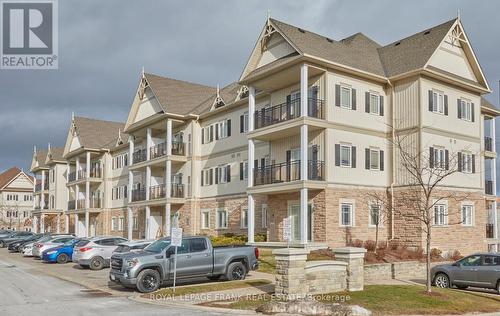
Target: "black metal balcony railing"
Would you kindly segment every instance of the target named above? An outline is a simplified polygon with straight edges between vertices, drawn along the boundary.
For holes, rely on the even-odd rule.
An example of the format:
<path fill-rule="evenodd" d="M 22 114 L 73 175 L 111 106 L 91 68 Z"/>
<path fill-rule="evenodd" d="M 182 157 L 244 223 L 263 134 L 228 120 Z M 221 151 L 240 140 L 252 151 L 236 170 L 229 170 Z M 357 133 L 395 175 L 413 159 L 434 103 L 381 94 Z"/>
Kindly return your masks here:
<path fill-rule="evenodd" d="M 154 199 L 158 199 L 165 198 L 166 196 L 166 189 L 165 184 L 159 184 L 161 185 L 151 186 L 149 189 L 150 194 L 149 198 L 152 200 Z"/>
<path fill-rule="evenodd" d="M 492 137 L 485 136 L 484 138 L 485 150 L 488 151 L 493 151 L 493 141 Z"/>
<path fill-rule="evenodd" d="M 90 169 L 89 178 L 101 178 L 101 170 L 100 166 L 96 166 Z M 87 177 L 87 171 L 83 169 L 77 172 L 78 176 L 77 180 L 86 179 Z"/>
<path fill-rule="evenodd" d="M 278 183 L 300 180 L 300 171 L 301 161 L 294 161 L 292 162 L 288 162 L 266 166 L 260 168 L 254 169 L 254 185 L 260 185 Z M 308 180 L 324 181 L 324 161 L 308 161 Z"/>
<path fill-rule="evenodd" d="M 254 128 L 257 129 L 300 117 L 301 115 L 300 99 L 296 99 L 282 104 L 281 104 L 255 111 L 254 116 Z M 308 98 L 308 116 L 321 119 L 324 119 L 324 100 L 319 99 Z"/>
<path fill-rule="evenodd" d="M 132 202 L 141 201 L 146 199 L 146 192 L 145 188 L 139 188 L 141 189 L 136 189 L 132 190 Z"/>
<path fill-rule="evenodd" d="M 102 206 L 102 199 L 98 197 L 92 197 L 89 202 L 90 204 L 90 208 L 101 208 Z"/>
<path fill-rule="evenodd" d="M 489 180 L 486 180 L 485 183 L 485 193 L 489 195 L 493 195 L 493 181 Z"/>
<path fill-rule="evenodd" d="M 151 147 L 150 150 L 150 159 L 153 159 L 164 156 L 167 154 L 167 143 L 164 142 Z"/>
<path fill-rule="evenodd" d="M 74 200 L 69 200 L 68 203 L 68 209 L 70 210 L 74 210 L 76 205 L 76 201 Z"/>
<path fill-rule="evenodd" d="M 133 163 L 139 163 L 145 161 L 146 161 L 147 155 L 147 153 L 145 149 L 141 149 L 136 151 L 133 153 Z"/>
<path fill-rule="evenodd" d="M 486 224 L 486 238 L 494 238 L 494 224 Z"/>
<path fill-rule="evenodd" d="M 184 185 L 179 183 L 172 183 L 171 186 L 171 197 L 176 198 L 184 198 Z"/>
<path fill-rule="evenodd" d="M 183 142 L 177 141 L 172 141 L 172 155 L 177 155 L 184 156 L 185 154 L 185 147 Z"/>
<path fill-rule="evenodd" d="M 76 178 L 77 172 L 75 171 L 68 174 L 68 182 L 71 182 L 76 180 Z"/>
<path fill-rule="evenodd" d="M 85 199 L 79 199 L 76 201 L 77 207 L 77 209 L 85 209 L 86 207 Z"/>

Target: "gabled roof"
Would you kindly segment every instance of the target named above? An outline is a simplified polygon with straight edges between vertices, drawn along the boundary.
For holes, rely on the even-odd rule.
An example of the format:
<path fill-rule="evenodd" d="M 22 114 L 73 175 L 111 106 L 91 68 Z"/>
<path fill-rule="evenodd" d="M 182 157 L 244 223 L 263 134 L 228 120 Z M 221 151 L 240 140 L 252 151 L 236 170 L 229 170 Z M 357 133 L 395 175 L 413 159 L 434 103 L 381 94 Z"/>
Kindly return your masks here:
<path fill-rule="evenodd" d="M 39 150 L 35 148 L 33 155 L 31 167 L 32 171 L 35 168 L 48 168 L 48 166 L 46 164 L 47 150 Z"/>
<path fill-rule="evenodd" d="M 48 161 L 63 161 L 65 160 L 63 157 L 64 148 L 62 147 L 50 147 L 47 152 L 46 158 L 45 161 L 46 164 L 50 162 Z"/>
<path fill-rule="evenodd" d="M 4 189 L 5 187 L 20 175 L 25 175 L 32 183 L 34 179 L 30 176 L 26 175 L 23 171 L 16 167 L 13 167 L 9 169 L 0 174 L 0 190 Z"/>
<path fill-rule="evenodd" d="M 170 113 L 183 115 L 188 114 L 198 105 L 216 92 L 216 88 L 194 83 L 174 79 L 160 76 L 148 73 L 144 73 L 145 78 L 153 93 L 162 107 L 165 113 Z"/>
<path fill-rule="evenodd" d="M 482 111 L 494 116 L 499 116 L 500 114 L 500 109 L 491 103 L 486 99 L 483 97 L 481 97 L 481 105 Z"/>
<path fill-rule="evenodd" d="M 224 87 L 219 91 L 219 95 L 227 106 L 235 101 L 239 91 L 242 86 L 236 82 L 234 82 Z M 211 110 L 214 102 L 217 96 L 217 92 L 205 100 L 191 111 L 191 113 L 199 115 Z"/>
<path fill-rule="evenodd" d="M 125 123 L 109 121 L 80 117 L 74 117 L 73 124 L 74 132 L 77 136 L 82 147 L 96 149 L 111 149 L 114 145 L 118 136 L 119 130 L 123 131 Z"/>

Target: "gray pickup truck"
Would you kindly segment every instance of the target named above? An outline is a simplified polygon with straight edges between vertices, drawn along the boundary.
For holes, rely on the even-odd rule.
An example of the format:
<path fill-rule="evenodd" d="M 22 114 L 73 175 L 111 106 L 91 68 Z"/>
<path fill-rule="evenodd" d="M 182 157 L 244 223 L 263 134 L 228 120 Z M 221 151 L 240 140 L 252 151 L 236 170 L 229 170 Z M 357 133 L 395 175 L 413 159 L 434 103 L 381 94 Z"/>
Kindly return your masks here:
<path fill-rule="evenodd" d="M 182 279 L 198 277 L 206 277 L 214 281 L 224 276 L 227 280 L 241 280 L 245 278 L 248 271 L 257 269 L 259 252 L 257 247 L 245 246 L 213 247 L 209 238 L 198 236 L 183 237 L 182 244 L 177 250 L 177 267 L 176 275 L 178 279 Z M 135 288 L 143 293 L 153 292 L 159 288 L 162 284 L 173 280 L 174 254 L 175 247 L 171 246 L 170 238 L 166 237 L 158 240 L 146 247 L 143 251 L 113 254 L 111 261 L 110 280 L 129 288 Z"/>

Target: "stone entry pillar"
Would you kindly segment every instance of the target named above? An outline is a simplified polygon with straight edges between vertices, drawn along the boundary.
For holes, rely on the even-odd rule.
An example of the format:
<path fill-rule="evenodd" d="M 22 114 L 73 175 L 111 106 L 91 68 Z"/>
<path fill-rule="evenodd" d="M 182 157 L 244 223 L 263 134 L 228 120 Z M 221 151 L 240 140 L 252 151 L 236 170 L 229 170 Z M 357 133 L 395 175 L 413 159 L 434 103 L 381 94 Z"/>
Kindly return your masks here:
<path fill-rule="evenodd" d="M 344 247 L 342 248 L 337 248 L 332 251 L 335 253 L 335 260 L 342 261 L 347 263 L 347 287 L 348 291 L 362 291 L 364 287 L 364 257 L 366 252 L 366 248 L 348 247 Z"/>
<path fill-rule="evenodd" d="M 272 252 L 276 260 L 276 270 L 275 279 L 276 277 L 275 293 L 278 297 L 288 299 L 296 299 L 304 297 L 307 293 L 305 269 L 308 254 L 309 250 L 293 248 L 286 248 L 284 249 L 277 249 Z"/>

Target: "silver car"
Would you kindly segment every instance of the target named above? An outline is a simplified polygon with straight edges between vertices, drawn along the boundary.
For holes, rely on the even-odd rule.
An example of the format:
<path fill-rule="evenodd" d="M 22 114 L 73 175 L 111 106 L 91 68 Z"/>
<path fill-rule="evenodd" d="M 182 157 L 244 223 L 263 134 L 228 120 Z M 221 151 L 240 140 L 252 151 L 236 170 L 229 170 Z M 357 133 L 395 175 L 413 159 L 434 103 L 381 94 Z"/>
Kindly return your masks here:
<path fill-rule="evenodd" d="M 121 253 L 134 252 L 139 251 L 143 249 L 147 246 L 155 241 L 154 239 L 150 240 L 134 240 L 121 243 L 118 246 L 113 252 L 113 254 L 117 253 Z"/>
<path fill-rule="evenodd" d="M 446 264 L 434 266 L 431 270 L 431 277 L 433 285 L 444 288 L 455 286 L 460 289 L 464 289 L 468 287 L 474 287 L 494 289 L 500 294 L 500 253 L 480 253 L 471 255 L 451 264 Z"/>
<path fill-rule="evenodd" d="M 110 259 L 113 252 L 118 246 L 118 245 L 127 241 L 125 238 L 113 236 L 103 236 L 99 237 L 95 237 L 79 241 L 74 247 L 72 257 L 72 261 L 83 267 L 88 267 L 93 270 L 99 270 L 109 266 Z"/>
<path fill-rule="evenodd" d="M 45 241 L 38 241 L 34 243 L 32 250 L 32 255 L 36 258 L 41 258 L 43 251 L 52 248 L 59 246 L 65 243 L 70 240 L 74 239 L 75 237 L 71 235 L 57 235 L 55 236 L 50 236 L 50 239 L 49 239 Z"/>

